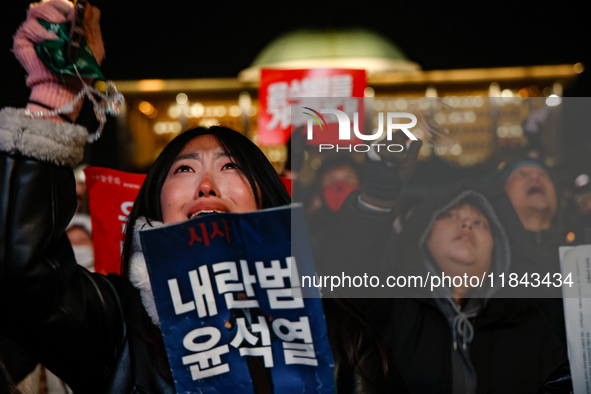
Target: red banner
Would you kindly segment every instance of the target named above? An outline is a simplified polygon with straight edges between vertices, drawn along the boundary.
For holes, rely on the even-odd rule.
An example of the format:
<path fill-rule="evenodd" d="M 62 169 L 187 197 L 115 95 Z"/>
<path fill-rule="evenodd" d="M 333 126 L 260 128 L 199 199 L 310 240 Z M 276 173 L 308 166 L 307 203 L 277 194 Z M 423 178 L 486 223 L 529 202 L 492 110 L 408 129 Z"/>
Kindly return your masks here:
<path fill-rule="evenodd" d="M 288 143 L 291 133 L 291 125 L 298 126 L 304 125 L 303 122 L 292 123 L 291 114 L 292 97 L 324 97 L 328 98 L 363 97 L 366 86 L 366 79 L 365 70 L 327 69 L 287 70 L 280 70 L 262 69 L 261 74 L 261 80 L 259 90 L 258 143 L 262 145 L 282 145 Z M 337 120 L 331 116 L 327 116 L 326 121 L 330 130 L 338 130 Z M 356 108 L 351 110 L 360 113 L 360 121 L 363 120 L 363 108 Z M 332 136 L 331 138 L 315 141 L 319 143 L 324 143 L 329 140 L 333 141 Z M 331 108 L 338 108 L 339 104 L 332 103 Z"/>
<path fill-rule="evenodd" d="M 120 274 L 121 251 L 122 251 L 126 221 L 145 178 L 145 174 L 135 174 L 97 167 L 87 167 L 85 171 L 93 233 L 95 260 L 95 271 L 105 274 L 112 273 Z"/>
<path fill-rule="evenodd" d="M 281 180 L 283 184 L 288 192 L 291 197 L 292 195 L 292 179 L 290 178 L 280 177 Z"/>

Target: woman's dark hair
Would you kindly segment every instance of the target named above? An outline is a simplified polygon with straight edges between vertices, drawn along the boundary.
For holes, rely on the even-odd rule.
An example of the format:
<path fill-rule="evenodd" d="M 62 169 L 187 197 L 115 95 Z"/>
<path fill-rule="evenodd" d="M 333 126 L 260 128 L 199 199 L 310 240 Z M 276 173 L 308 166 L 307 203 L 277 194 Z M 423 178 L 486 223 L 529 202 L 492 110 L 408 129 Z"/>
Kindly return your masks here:
<path fill-rule="evenodd" d="M 238 132 L 226 127 L 215 126 L 208 128 L 199 127 L 187 131 L 174 138 L 164 149 L 149 170 L 131 211 L 126 228 L 125 240 L 122 256 L 121 274 L 127 277 L 129 270 L 129 261 L 131 257 L 133 244 L 133 230 L 137 218 L 143 216 L 148 220 L 162 221 L 162 215 L 160 197 L 162 188 L 170 168 L 179 154 L 187 144 L 195 138 L 207 135 L 212 135 L 218 140 L 223 150 L 240 169 L 253 191 L 258 208 L 262 209 L 285 205 L 291 202 L 290 197 L 274 168 L 259 148 L 247 138 Z"/>

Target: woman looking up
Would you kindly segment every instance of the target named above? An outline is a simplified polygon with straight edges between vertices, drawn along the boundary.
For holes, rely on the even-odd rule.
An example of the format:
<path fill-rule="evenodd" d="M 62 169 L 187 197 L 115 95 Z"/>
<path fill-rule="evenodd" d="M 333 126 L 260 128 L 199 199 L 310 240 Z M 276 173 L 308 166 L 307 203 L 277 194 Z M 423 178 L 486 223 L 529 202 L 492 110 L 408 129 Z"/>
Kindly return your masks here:
<path fill-rule="evenodd" d="M 32 46 L 36 43 L 55 38 L 38 23 L 37 18 L 54 23 L 64 23 L 73 17 L 72 4 L 63 0 L 53 0 L 31 6 L 27 19 L 15 36 L 14 54 L 28 72 L 27 85 L 32 88 L 30 110 L 6 108 L 0 112 L 0 191 L 2 204 L 0 210 L 0 314 L 5 323 L 0 326 L 0 334 L 9 337 L 35 356 L 77 393 L 175 393 L 160 331 L 146 311 L 153 306 L 149 289 L 138 290 L 126 277 L 131 274 L 133 283 L 146 283 L 147 273 L 141 265 L 143 258 L 139 245 L 133 242 L 139 228 L 185 220 L 197 215 L 222 211 L 245 212 L 289 203 L 289 196 L 271 165 L 259 149 L 239 133 L 223 127 L 198 128 L 179 135 L 164 150 L 148 173 L 130 216 L 123 257 L 123 276 L 105 276 L 89 272 L 77 264 L 65 230 L 76 208 L 75 182 L 72 169 L 82 158 L 87 131 L 51 111 L 73 100 L 82 84 L 76 79 L 60 80 L 40 62 Z M 87 40 L 98 62 L 102 61 L 103 53 L 98 26 L 98 11 L 93 7 L 94 15 L 87 30 L 94 33 Z M 76 119 L 78 108 L 69 115 L 71 121 Z"/>

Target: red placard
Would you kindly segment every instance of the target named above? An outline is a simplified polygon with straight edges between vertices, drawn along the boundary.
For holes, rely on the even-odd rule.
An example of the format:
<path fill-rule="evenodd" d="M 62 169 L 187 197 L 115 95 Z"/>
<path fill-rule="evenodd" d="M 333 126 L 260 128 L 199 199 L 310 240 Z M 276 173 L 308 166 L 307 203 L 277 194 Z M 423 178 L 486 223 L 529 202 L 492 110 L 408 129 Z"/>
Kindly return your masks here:
<path fill-rule="evenodd" d="M 291 97 L 363 97 L 366 86 L 366 77 L 365 70 L 332 69 L 282 70 L 262 69 L 261 74 L 261 80 L 259 90 L 259 101 L 260 107 L 258 119 L 258 144 L 263 145 L 285 145 L 290 138 L 292 121 L 291 116 Z M 330 130 L 338 130 L 337 119 L 327 115 L 326 121 Z M 359 107 L 360 120 L 363 121 L 363 109 Z M 325 143 L 325 139 L 316 141 L 316 143 Z M 332 137 L 326 139 L 332 141 Z"/>
<path fill-rule="evenodd" d="M 280 177 L 280 179 L 288 192 L 291 197 L 292 195 L 292 178 Z"/>
<path fill-rule="evenodd" d="M 121 252 L 124 238 L 123 234 L 128 216 L 145 178 L 145 174 L 136 174 L 98 167 L 87 167 L 84 171 L 86 175 L 86 182 L 89 198 L 89 204 L 92 224 L 95 260 L 95 271 L 105 274 L 112 273 L 120 273 Z"/>

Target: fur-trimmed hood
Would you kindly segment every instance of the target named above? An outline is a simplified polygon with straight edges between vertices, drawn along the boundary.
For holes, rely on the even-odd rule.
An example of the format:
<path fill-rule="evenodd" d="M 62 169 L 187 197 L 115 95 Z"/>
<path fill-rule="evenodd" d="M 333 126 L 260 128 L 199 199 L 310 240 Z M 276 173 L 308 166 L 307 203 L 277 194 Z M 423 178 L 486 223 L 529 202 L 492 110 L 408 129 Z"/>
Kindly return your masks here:
<path fill-rule="evenodd" d="M 151 220 L 149 221 L 143 216 L 136 219 L 133 231 L 133 239 L 132 254 L 130 259 L 129 274 L 129 279 L 133 286 L 140 291 L 141 299 L 145 309 L 155 325 L 159 327 L 160 323 L 157 310 L 151 285 L 149 275 L 141 244 L 140 235 L 140 231 L 147 228 L 156 228 L 165 225 L 161 222 Z"/>
<path fill-rule="evenodd" d="M 0 149 L 10 154 L 19 153 L 25 156 L 59 165 L 74 167 L 82 160 L 84 153 L 84 146 L 87 140 L 88 132 L 83 126 L 67 123 L 56 123 L 51 120 L 35 119 L 26 116 L 24 109 L 6 107 L 0 111 Z"/>

